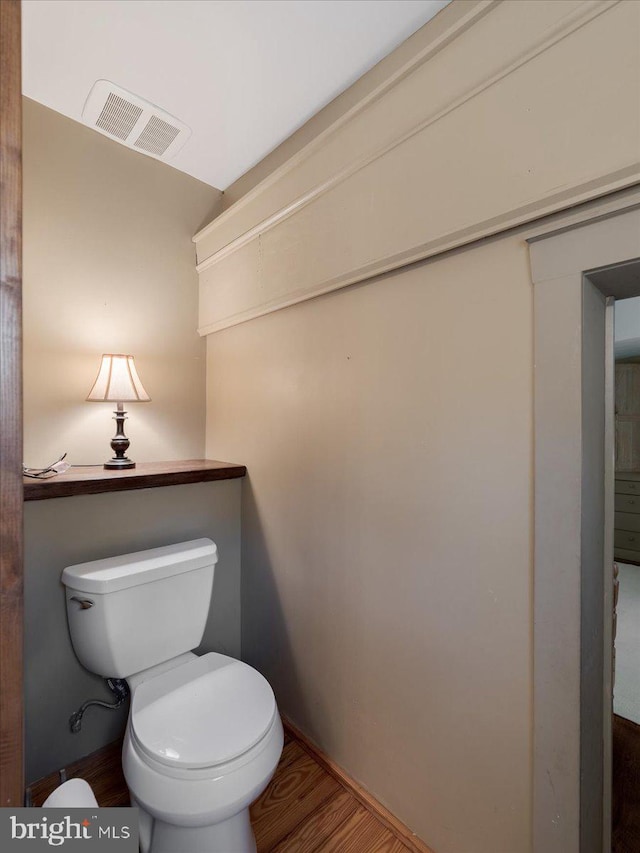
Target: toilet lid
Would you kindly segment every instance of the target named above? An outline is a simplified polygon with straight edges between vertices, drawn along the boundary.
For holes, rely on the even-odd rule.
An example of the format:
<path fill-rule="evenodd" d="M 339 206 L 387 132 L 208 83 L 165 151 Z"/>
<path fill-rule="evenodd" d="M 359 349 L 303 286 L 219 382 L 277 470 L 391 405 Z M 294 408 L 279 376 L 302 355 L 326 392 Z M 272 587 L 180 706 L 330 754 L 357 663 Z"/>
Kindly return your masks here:
<path fill-rule="evenodd" d="M 232 760 L 253 747 L 267 733 L 277 711 L 273 692 L 267 680 L 249 665 L 220 654 L 210 653 L 140 684 L 134 693 L 131 714 L 132 732 L 141 749 L 153 759 L 172 767 L 203 768 Z"/>

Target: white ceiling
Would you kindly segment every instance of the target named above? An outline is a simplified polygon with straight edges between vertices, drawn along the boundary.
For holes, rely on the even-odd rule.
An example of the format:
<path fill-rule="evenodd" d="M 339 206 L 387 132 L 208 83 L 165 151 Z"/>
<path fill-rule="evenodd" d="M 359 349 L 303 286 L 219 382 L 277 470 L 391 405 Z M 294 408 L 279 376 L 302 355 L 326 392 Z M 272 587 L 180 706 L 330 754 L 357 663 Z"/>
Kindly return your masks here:
<path fill-rule="evenodd" d="M 157 105 L 189 125 L 194 133 L 170 165 L 211 185 L 223 189 L 248 170 L 312 116 L 444 7 L 448 0 L 23 0 L 23 94 L 77 121 L 94 81 L 105 78 Z"/>

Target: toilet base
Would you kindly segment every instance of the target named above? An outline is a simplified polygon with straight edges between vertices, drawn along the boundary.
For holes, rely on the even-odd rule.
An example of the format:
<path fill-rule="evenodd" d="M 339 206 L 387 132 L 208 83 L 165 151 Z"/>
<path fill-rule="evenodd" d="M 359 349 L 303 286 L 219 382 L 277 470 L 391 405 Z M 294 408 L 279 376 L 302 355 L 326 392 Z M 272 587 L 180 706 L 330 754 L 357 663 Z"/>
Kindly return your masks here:
<path fill-rule="evenodd" d="M 153 818 L 140 806 L 140 849 L 142 853 L 256 853 L 256 841 L 250 823 L 249 810 L 245 809 L 238 814 L 217 824 L 198 827 L 190 827 L 173 825 Z"/>

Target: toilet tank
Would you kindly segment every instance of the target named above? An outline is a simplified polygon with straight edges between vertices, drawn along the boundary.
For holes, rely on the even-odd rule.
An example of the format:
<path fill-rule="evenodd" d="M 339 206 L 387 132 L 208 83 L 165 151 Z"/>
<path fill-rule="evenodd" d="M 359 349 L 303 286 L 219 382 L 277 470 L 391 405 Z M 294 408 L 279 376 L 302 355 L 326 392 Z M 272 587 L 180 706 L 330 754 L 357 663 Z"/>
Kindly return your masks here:
<path fill-rule="evenodd" d="M 192 650 L 200 644 L 209 612 L 215 565 L 217 561 L 217 546 L 209 539 L 204 538 L 66 567 L 62 574 L 62 582 L 66 587 L 67 616 L 72 643 L 77 657 L 87 669 L 104 677 L 126 678 Z"/>

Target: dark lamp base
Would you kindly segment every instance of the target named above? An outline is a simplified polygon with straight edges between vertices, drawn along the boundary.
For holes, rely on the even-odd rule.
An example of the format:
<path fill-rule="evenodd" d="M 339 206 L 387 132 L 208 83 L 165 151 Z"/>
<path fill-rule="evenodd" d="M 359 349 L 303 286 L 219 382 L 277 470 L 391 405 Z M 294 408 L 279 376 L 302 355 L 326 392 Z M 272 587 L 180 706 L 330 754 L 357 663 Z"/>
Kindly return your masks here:
<path fill-rule="evenodd" d="M 131 469 L 135 468 L 135 463 L 125 455 L 129 447 L 130 443 L 124 432 L 124 422 L 127 416 L 122 403 L 117 403 L 117 409 L 114 413 L 114 418 L 116 421 L 116 434 L 110 444 L 114 455 L 108 462 L 104 463 L 104 468 L 118 470 Z"/>
<path fill-rule="evenodd" d="M 103 467 L 106 469 L 131 469 L 136 467 L 136 463 L 132 461 L 126 457 L 122 458 L 115 458 L 105 463 Z"/>

